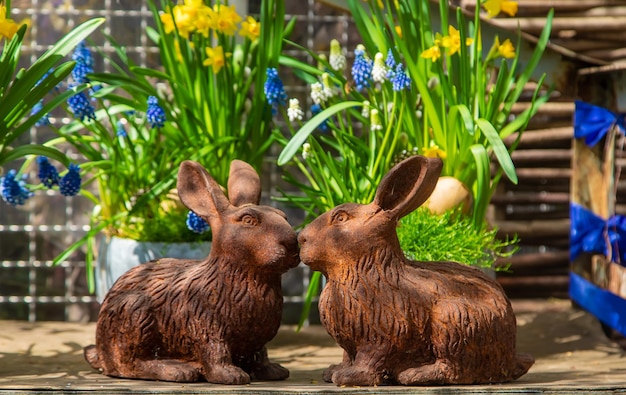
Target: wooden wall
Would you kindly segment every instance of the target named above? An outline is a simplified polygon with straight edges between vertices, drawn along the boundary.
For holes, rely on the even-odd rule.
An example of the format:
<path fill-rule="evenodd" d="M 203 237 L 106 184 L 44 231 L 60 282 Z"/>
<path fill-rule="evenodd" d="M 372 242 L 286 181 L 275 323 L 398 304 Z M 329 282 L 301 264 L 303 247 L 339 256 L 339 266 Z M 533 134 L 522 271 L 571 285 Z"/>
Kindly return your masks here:
<path fill-rule="evenodd" d="M 505 261 L 511 265 L 509 273 L 499 272 L 497 278 L 511 297 L 567 297 L 569 261 L 569 198 L 571 173 L 572 117 L 575 103 L 570 100 L 557 98 L 543 105 L 524 133 L 517 148 L 511 155 L 520 181 L 515 185 L 506 179 L 502 181 L 492 201 L 491 221 L 503 237 L 518 236 L 520 251 Z M 509 145 L 514 141 L 515 135 L 506 140 Z M 521 104 L 516 107 L 520 110 L 526 105 Z"/>
<path fill-rule="evenodd" d="M 511 273 L 498 273 L 498 279 L 511 297 L 567 297 L 569 264 L 569 234 L 570 230 L 569 211 L 572 153 L 574 101 L 581 96 L 578 78 L 560 80 L 562 94 L 557 92 L 551 101 L 544 105 L 524 133 L 519 146 L 512 155 L 519 177 L 519 185 L 503 182 L 493 200 L 492 220 L 503 236 L 517 234 L 520 240 L 520 250 L 511 260 Z M 626 62 L 626 0 L 518 0 L 518 13 L 515 18 L 503 17 L 491 19 L 487 23 L 512 31 L 519 29 L 533 36 L 538 36 L 545 23 L 545 16 L 551 8 L 555 10 L 550 44 L 577 58 L 578 74 L 595 65 L 617 65 Z M 617 150 L 617 213 L 626 213 L 626 179 L 619 177 L 625 160 L 621 145 Z M 468 11 L 472 11 L 475 4 L 474 0 L 455 1 Z"/>

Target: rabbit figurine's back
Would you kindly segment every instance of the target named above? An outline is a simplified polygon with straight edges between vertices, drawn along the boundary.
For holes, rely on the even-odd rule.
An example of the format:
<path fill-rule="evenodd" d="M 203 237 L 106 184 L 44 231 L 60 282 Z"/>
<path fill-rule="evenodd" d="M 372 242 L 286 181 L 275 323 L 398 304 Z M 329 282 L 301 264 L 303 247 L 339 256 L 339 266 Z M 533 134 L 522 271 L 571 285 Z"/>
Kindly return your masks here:
<path fill-rule="evenodd" d="M 177 187 L 182 202 L 211 225 L 213 239 L 211 251 L 206 260 L 198 261 L 165 258 L 142 264 L 130 270 L 117 280 L 103 302 L 97 323 L 96 344 L 85 348 L 85 357 L 92 367 L 110 376 L 141 379 L 184 382 L 204 380 L 214 383 L 231 384 L 245 384 L 252 380 L 280 380 L 288 377 L 289 371 L 278 364 L 269 362 L 265 345 L 278 331 L 282 313 L 281 274 L 299 263 L 296 235 L 283 213 L 275 208 L 259 205 L 261 189 L 259 177 L 251 166 L 239 160 L 231 163 L 227 198 L 215 180 L 197 162 L 185 161 L 180 166 Z"/>
<path fill-rule="evenodd" d="M 514 380 L 527 372 L 535 360 L 529 355 L 516 353 L 516 320 L 509 301 L 498 283 L 477 269 L 451 262 L 417 262 L 406 259 L 400 247 L 396 232 L 398 220 L 425 202 L 434 188 L 442 166 L 441 160 L 416 156 L 405 160 L 390 170 L 378 187 L 374 201 L 367 205 L 350 203 L 340 205 L 317 218 L 299 234 L 300 256 L 304 263 L 324 274 L 328 281 L 321 295 L 319 306 L 322 322 L 328 332 L 345 351 L 341 364 L 330 366 L 324 373 L 324 379 L 340 385 L 375 385 L 385 383 L 397 383 L 405 385 L 495 383 Z"/>

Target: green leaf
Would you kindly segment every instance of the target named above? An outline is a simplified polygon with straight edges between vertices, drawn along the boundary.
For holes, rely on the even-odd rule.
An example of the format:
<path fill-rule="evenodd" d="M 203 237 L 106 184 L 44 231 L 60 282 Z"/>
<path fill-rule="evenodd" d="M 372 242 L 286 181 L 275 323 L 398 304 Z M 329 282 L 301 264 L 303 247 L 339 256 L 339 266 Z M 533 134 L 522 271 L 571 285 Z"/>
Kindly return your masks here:
<path fill-rule="evenodd" d="M 510 155 L 499 134 L 490 122 L 482 118 L 476 121 L 476 124 L 483 133 L 489 142 L 494 153 L 504 172 L 511 181 L 517 185 L 518 179 L 515 171 L 515 167 L 511 159 Z"/>
<path fill-rule="evenodd" d="M 474 207 L 472 217 L 475 225 L 478 226 L 483 224 L 485 219 L 487 206 L 489 205 L 483 203 L 490 200 L 490 165 L 489 156 L 484 146 L 479 144 L 476 144 L 470 147 L 470 151 L 474 159 L 476 170 L 476 176 L 475 185 L 473 189 L 474 195 Z"/>
<path fill-rule="evenodd" d="M 141 76 L 145 76 L 169 81 L 172 78 L 169 74 L 156 70 L 148 68 L 140 67 L 132 67 L 130 71 L 136 74 Z"/>
<path fill-rule="evenodd" d="M 7 151 L 0 156 L 0 163 L 5 163 L 29 155 L 39 155 L 46 156 L 52 159 L 54 159 L 66 165 L 69 165 L 69 159 L 62 153 L 55 148 L 34 144 L 26 144 L 28 145 L 23 145 L 11 150 Z"/>
<path fill-rule="evenodd" d="M 99 223 L 96 227 L 92 227 L 86 234 L 77 241 L 72 244 L 55 258 L 52 263 L 54 267 L 59 264 L 68 259 L 71 255 L 92 238 L 96 236 L 103 230 L 108 226 L 109 222 L 104 221 Z M 110 222 L 114 222 L 112 218 Z"/>
<path fill-rule="evenodd" d="M 100 26 L 105 22 L 105 18 L 94 18 L 81 24 L 64 36 L 38 59 L 35 63 L 44 62 L 48 57 L 61 55 L 59 56 L 63 57 L 67 56 L 80 42 L 84 40 Z"/>
<path fill-rule="evenodd" d="M 298 60 L 288 56 L 282 55 L 279 58 L 279 64 L 283 66 L 287 67 L 300 72 L 298 76 L 305 80 L 309 84 L 318 81 L 314 76 L 322 74 L 324 72 L 316 67 L 311 66 Z"/>
<path fill-rule="evenodd" d="M 297 331 L 300 331 L 306 321 L 307 321 L 312 303 L 313 298 L 318 294 L 319 287 L 321 276 L 321 272 L 314 272 L 311 277 L 305 298 L 302 311 L 301 313 L 300 320 L 298 324 Z"/>
<path fill-rule="evenodd" d="M 363 102 L 349 101 L 338 103 L 324 110 L 316 115 L 303 125 L 287 144 L 279 156 L 277 163 L 279 166 L 283 166 L 293 158 L 312 132 L 321 124 L 333 115 L 339 112 L 352 107 L 362 106 Z"/>

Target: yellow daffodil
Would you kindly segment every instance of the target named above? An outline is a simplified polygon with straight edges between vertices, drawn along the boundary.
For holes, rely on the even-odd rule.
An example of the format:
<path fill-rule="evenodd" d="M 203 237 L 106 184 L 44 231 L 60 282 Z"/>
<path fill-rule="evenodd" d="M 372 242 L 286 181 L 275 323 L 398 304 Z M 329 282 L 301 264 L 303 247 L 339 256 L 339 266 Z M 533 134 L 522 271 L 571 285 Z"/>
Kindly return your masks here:
<path fill-rule="evenodd" d="M 160 18 L 161 22 L 163 25 L 165 33 L 168 34 L 172 33 L 175 29 L 174 19 L 173 19 L 172 15 L 169 11 L 167 12 L 163 12 L 160 14 Z"/>
<path fill-rule="evenodd" d="M 167 24 L 165 29 L 170 29 L 171 32 L 176 28 L 181 36 L 188 39 L 190 33 L 192 33 L 196 30 L 194 23 L 197 13 L 197 9 L 183 4 L 184 5 L 177 5 L 173 7 L 172 12 L 169 17 L 164 14 L 161 15 L 161 19 L 162 23 Z"/>
<path fill-rule="evenodd" d="M 191 33 L 198 32 L 208 37 L 210 29 L 216 28 L 216 18 L 215 13 L 211 8 L 207 6 L 200 0 L 188 0 L 183 3 L 175 6 L 169 11 L 163 13 L 159 16 L 167 34 L 172 33 L 176 28 L 181 36 L 188 38 Z"/>
<path fill-rule="evenodd" d="M 7 11 L 5 6 L 0 5 L 0 38 L 3 37 L 10 39 L 14 36 L 18 29 L 18 24 L 11 19 L 7 18 Z"/>
<path fill-rule="evenodd" d="M 401 40 L 403 36 L 402 35 L 402 31 L 401 26 L 397 25 L 394 27 L 396 32 L 400 39 L 401 37 Z"/>
<path fill-rule="evenodd" d="M 435 35 L 434 44 L 440 47 L 442 46 L 443 42 L 443 37 L 440 33 L 436 33 Z"/>
<path fill-rule="evenodd" d="M 441 57 L 441 51 L 439 47 L 440 46 L 435 45 L 421 53 L 420 57 L 427 59 L 431 59 L 434 62 Z"/>
<path fill-rule="evenodd" d="M 217 16 L 214 10 L 207 6 L 203 4 L 199 7 L 198 7 L 196 16 L 195 25 L 196 30 L 200 33 L 205 37 L 209 37 L 209 32 L 217 27 Z"/>
<path fill-rule="evenodd" d="M 486 0 L 482 5 L 484 9 L 488 12 L 489 17 L 493 17 L 497 16 L 500 12 L 504 12 L 510 16 L 516 16 L 518 9 L 518 2 L 509 0 Z"/>
<path fill-rule="evenodd" d="M 506 39 L 503 43 L 500 44 L 499 39 L 496 37 L 495 45 L 497 49 L 498 55 L 499 55 L 505 58 L 514 58 L 515 56 L 515 49 L 510 39 Z"/>
<path fill-rule="evenodd" d="M 450 25 L 448 30 L 449 34 L 441 39 L 441 45 L 449 50 L 449 55 L 453 55 L 460 50 L 461 42 L 460 32 L 457 29 Z M 473 42 L 473 38 L 466 38 L 465 46 L 470 46 Z"/>
<path fill-rule="evenodd" d="M 216 30 L 222 33 L 230 36 L 234 35 L 237 30 L 237 24 L 243 19 L 237 13 L 234 6 L 228 6 L 220 4 L 216 4 L 213 8 L 217 16 L 216 26 Z"/>
<path fill-rule="evenodd" d="M 439 158 L 443 160 L 446 159 L 447 155 L 445 151 L 441 149 L 438 145 L 434 144 L 429 147 L 427 147 L 423 148 L 422 156 L 434 158 L 436 157 Z"/>
<path fill-rule="evenodd" d="M 232 55 L 229 53 L 224 54 L 222 46 L 218 46 L 213 48 L 209 47 L 206 48 L 207 59 L 203 60 L 203 65 L 212 67 L 214 73 L 217 74 L 226 63 L 226 59 Z"/>
<path fill-rule="evenodd" d="M 241 25 L 241 29 L 239 33 L 242 37 L 245 37 L 252 41 L 256 41 L 260 35 L 261 29 L 261 24 L 252 17 L 248 16 L 245 21 L 243 21 Z"/>

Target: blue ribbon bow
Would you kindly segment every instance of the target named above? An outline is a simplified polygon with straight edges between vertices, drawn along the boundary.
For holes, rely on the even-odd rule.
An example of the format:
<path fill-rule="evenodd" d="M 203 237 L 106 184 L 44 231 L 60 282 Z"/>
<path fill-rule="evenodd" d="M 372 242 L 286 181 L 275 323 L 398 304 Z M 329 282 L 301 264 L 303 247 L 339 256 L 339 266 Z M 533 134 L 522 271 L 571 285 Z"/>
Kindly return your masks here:
<path fill-rule="evenodd" d="M 577 204 L 571 203 L 570 208 L 571 227 L 570 232 L 570 258 L 572 261 L 582 252 L 603 254 L 609 258 L 614 262 L 619 263 L 626 262 L 626 216 L 618 215 L 613 216 L 606 220 L 596 215 L 592 212 Z"/>
<path fill-rule="evenodd" d="M 574 134 L 575 138 L 585 138 L 585 143 L 590 147 L 595 146 L 607 133 L 614 125 L 618 126 L 623 134 L 626 132 L 626 122 L 624 114 L 617 114 L 607 109 L 580 101 L 575 101 L 574 126 Z"/>

